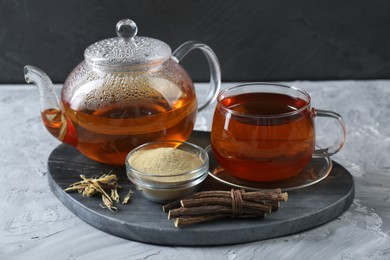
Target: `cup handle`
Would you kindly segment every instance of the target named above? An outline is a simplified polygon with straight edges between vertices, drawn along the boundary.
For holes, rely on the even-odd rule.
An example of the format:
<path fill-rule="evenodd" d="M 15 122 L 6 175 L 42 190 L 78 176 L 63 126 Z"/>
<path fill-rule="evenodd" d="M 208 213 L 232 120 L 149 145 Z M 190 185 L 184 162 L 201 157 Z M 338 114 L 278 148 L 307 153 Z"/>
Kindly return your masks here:
<path fill-rule="evenodd" d="M 173 52 L 172 57 L 177 63 L 187 54 L 194 49 L 200 49 L 205 56 L 208 62 L 210 70 L 210 85 L 208 90 L 207 97 L 205 103 L 198 107 L 198 111 L 202 110 L 206 107 L 213 101 L 215 100 L 220 88 L 221 82 L 221 72 L 219 62 L 217 57 L 212 49 L 208 46 L 202 43 L 194 41 L 189 41 L 184 43 L 180 46 Z"/>
<path fill-rule="evenodd" d="M 323 110 L 312 108 L 313 113 L 314 117 L 325 117 L 337 120 L 342 131 L 342 134 L 338 136 L 338 139 L 330 146 L 329 147 L 320 149 L 316 149 L 313 154 L 314 157 L 325 157 L 333 155 L 337 153 L 343 146 L 345 142 L 346 136 L 346 127 L 344 122 L 341 116 L 333 111 Z"/>

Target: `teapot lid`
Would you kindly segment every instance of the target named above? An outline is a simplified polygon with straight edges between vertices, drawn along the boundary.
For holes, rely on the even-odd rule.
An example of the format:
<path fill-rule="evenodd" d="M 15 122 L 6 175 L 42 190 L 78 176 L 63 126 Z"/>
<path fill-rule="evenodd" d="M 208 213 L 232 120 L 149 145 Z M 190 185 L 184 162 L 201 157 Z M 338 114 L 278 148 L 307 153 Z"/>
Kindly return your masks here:
<path fill-rule="evenodd" d="M 86 61 L 94 66 L 100 66 L 114 69 L 127 68 L 137 66 L 152 66 L 163 62 L 171 56 L 171 48 L 164 42 L 153 38 L 136 36 L 138 29 L 136 23 L 129 19 L 122 19 L 116 25 L 116 29 L 117 37 L 101 40 L 91 45 L 85 50 L 84 55 Z"/>

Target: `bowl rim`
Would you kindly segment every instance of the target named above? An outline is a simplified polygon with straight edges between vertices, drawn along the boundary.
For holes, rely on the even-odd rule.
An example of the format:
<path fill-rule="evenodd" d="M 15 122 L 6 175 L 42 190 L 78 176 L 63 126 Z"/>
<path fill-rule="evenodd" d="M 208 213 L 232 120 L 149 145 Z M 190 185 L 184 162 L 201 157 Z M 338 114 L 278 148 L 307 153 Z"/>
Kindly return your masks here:
<path fill-rule="evenodd" d="M 149 183 L 144 181 L 146 180 L 141 177 L 146 177 L 150 178 L 151 177 L 162 180 L 176 177 L 190 175 L 194 175 L 194 177 L 187 180 L 188 181 L 174 182 L 164 182 L 152 181 L 153 185 L 156 184 L 160 184 L 166 183 L 166 187 L 171 184 L 175 184 L 178 185 L 182 183 L 188 183 L 195 180 L 204 175 L 208 175 L 209 162 L 209 158 L 208 154 L 205 149 L 195 144 L 189 142 L 176 140 L 163 140 L 161 141 L 156 141 L 148 142 L 137 147 L 132 150 L 127 154 L 125 163 L 126 167 L 126 173 L 142 183 Z M 199 157 L 203 162 L 201 166 L 191 171 L 183 173 L 170 175 L 165 175 L 151 174 L 139 171 L 132 166 L 129 162 L 130 157 L 138 151 L 144 148 L 153 145 L 164 144 L 168 144 L 171 143 L 177 143 L 181 145 L 173 148 L 179 149 L 178 147 L 185 145 L 185 146 L 189 146 L 197 150 L 202 157 L 203 158 Z M 161 146 L 164 147 L 173 147 L 171 146 Z"/>

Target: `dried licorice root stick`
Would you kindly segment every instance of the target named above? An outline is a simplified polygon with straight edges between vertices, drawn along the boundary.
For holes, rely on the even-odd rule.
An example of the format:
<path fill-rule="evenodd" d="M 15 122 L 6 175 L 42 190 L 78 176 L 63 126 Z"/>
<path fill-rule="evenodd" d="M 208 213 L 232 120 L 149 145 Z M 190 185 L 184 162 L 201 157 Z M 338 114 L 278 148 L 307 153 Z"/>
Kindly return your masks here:
<path fill-rule="evenodd" d="M 180 208 L 181 206 L 181 200 L 179 199 L 180 200 L 176 200 L 162 206 L 162 208 L 163 212 L 167 212 L 172 209 Z"/>
<path fill-rule="evenodd" d="M 197 198 L 189 199 L 185 199 L 180 201 L 182 207 L 188 208 L 193 207 L 212 205 L 216 205 L 231 206 L 233 202 L 232 198 L 222 197 L 204 197 L 206 198 L 196 199 Z M 244 208 L 248 208 L 257 209 L 265 212 L 269 212 L 270 213 L 273 206 L 272 204 L 254 203 L 256 202 L 246 201 L 245 200 L 242 202 Z"/>
<path fill-rule="evenodd" d="M 279 187 L 278 189 L 262 191 L 246 192 L 244 191 L 246 190 L 240 190 L 243 200 L 254 201 L 254 202 L 259 201 L 270 200 L 283 201 L 287 201 L 288 197 L 287 193 L 284 192 L 283 193 Z M 203 191 L 195 194 L 190 197 L 192 198 L 196 198 L 217 197 L 231 197 L 231 192 L 229 191 Z"/>
<path fill-rule="evenodd" d="M 179 199 L 171 202 L 162 206 L 162 210 L 165 212 L 167 212 L 172 209 L 180 208 L 182 206 L 182 202 L 183 200 L 187 201 L 192 199 L 193 198 L 195 199 L 200 198 L 204 199 L 202 198 L 219 197 L 229 197 L 230 199 L 230 191 L 202 191 L 204 192 L 200 192 L 190 195 L 187 197 L 183 199 Z"/>
<path fill-rule="evenodd" d="M 280 188 L 271 191 L 245 192 L 245 190 L 237 190 L 233 189 L 230 191 L 206 191 L 196 193 L 180 201 L 175 201 L 163 206 L 163 211 L 168 211 L 168 219 L 175 219 L 174 223 L 176 227 L 191 225 L 215 220 L 227 217 L 241 218 L 256 217 L 262 217 L 274 210 L 278 209 L 281 201 L 287 201 L 288 197 L 287 193 L 282 193 Z"/>
<path fill-rule="evenodd" d="M 167 212 L 172 209 L 178 208 L 182 206 L 187 207 L 191 207 L 190 204 L 195 204 L 197 203 L 206 205 L 215 204 L 219 203 L 212 203 L 212 200 L 216 199 L 217 200 L 225 198 L 231 199 L 231 191 L 223 191 L 218 190 L 214 191 L 206 191 L 198 192 L 183 199 L 178 200 L 174 201 L 162 206 L 162 211 Z M 240 190 L 242 198 L 245 202 L 252 202 L 264 204 L 273 206 L 273 209 L 277 209 L 281 203 L 278 202 L 286 202 L 288 199 L 288 194 L 285 192 L 281 192 L 281 189 L 274 189 L 276 190 L 263 191 L 249 192 L 245 192 L 245 190 Z M 181 205 L 184 203 L 186 205 Z"/>
<path fill-rule="evenodd" d="M 234 214 L 232 206 L 211 205 L 213 206 L 203 206 L 188 208 L 183 207 L 175 209 L 169 211 L 168 216 L 168 220 L 175 218 L 185 216 L 196 216 L 229 215 L 233 215 L 231 216 L 238 215 L 236 216 L 243 215 L 264 216 L 266 212 L 269 213 L 272 211 L 270 209 L 266 211 L 249 208 L 242 208 L 240 214 Z"/>

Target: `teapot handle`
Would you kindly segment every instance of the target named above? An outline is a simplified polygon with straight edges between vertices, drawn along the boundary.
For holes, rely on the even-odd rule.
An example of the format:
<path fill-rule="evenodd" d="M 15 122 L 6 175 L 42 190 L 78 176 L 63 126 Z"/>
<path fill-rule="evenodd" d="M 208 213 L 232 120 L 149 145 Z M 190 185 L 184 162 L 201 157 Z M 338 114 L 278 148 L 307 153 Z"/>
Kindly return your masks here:
<path fill-rule="evenodd" d="M 221 72 L 219 62 L 217 57 L 212 49 L 208 46 L 202 43 L 194 41 L 189 41 L 184 43 L 175 50 L 172 55 L 172 58 L 178 62 L 187 54 L 194 49 L 200 49 L 205 56 L 208 62 L 210 70 L 210 85 L 208 90 L 207 97 L 205 103 L 198 107 L 198 111 L 202 110 L 206 107 L 213 101 L 215 100 L 220 88 L 221 82 Z"/>

